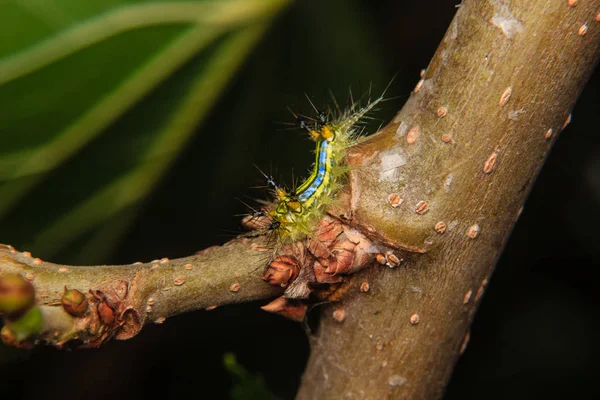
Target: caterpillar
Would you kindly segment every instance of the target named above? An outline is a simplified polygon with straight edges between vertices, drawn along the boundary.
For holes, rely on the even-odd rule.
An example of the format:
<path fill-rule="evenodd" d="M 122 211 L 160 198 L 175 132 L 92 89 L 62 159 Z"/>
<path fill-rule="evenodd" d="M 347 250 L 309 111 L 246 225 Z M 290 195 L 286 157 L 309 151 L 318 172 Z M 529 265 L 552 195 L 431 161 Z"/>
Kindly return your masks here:
<path fill-rule="evenodd" d="M 348 169 L 344 164 L 346 150 L 357 142 L 361 132 L 357 125 L 377 104 L 383 100 L 383 95 L 361 108 L 357 103 L 352 103 L 348 109 L 342 112 L 336 104 L 336 111 L 329 109 L 326 113 L 320 112 L 311 104 L 317 115 L 316 119 L 298 116 L 292 112 L 299 126 L 308 132 L 310 137 L 316 144 L 314 164 L 308 177 L 294 189 L 288 190 L 276 183 L 273 177 L 262 173 L 272 191 L 273 202 L 263 210 L 255 211 L 245 221 L 245 225 L 253 229 L 259 234 L 269 231 L 274 233 L 278 244 L 281 245 L 311 237 L 316 226 L 342 184 L 343 178 Z M 253 220 L 260 222 L 252 224 L 248 222 Z"/>

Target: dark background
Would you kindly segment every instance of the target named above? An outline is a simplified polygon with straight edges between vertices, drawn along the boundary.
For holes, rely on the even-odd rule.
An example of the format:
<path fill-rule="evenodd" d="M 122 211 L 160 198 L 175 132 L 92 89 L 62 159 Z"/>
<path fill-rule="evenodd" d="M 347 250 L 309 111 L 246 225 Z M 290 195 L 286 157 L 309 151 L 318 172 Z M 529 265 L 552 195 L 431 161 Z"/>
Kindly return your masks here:
<path fill-rule="evenodd" d="M 328 88 L 342 100 L 351 85 L 354 93 L 364 93 L 372 82 L 375 95 L 381 92 L 394 74 L 398 73 L 388 95 L 399 97 L 385 103 L 376 116 L 385 123 L 403 103 L 427 65 L 454 14 L 454 1 L 297 1 L 279 19 L 243 67 L 183 155 L 152 196 L 145 202 L 143 212 L 106 263 L 126 263 L 164 257 L 179 258 L 211 245 L 220 244 L 239 231 L 237 216 L 246 210 L 236 198 L 248 199 L 264 197 L 263 191 L 248 188 L 262 183 L 253 163 L 289 182 L 293 168 L 300 173 L 311 165 L 310 144 L 301 132 L 283 130 L 274 122 L 292 120 L 284 105 L 309 112 L 303 93 L 308 93 L 318 104 L 326 102 Z M 600 330 L 596 270 L 600 265 L 600 137 L 598 128 L 600 76 L 596 72 L 573 111 L 573 121 L 560 136 L 539 177 L 494 274 L 473 325 L 469 346 L 458 364 L 444 399 L 600 398 L 600 388 L 597 384 Z M 123 342 L 111 342 L 100 349 L 68 352 L 41 347 L 30 352 L 2 349 L 5 363 L 0 363 L 0 391 L 12 398 L 43 398 L 130 399 L 157 396 L 164 398 L 229 398 L 233 378 L 223 367 L 223 353 L 232 351 L 250 372 L 264 376 L 268 388 L 281 398 L 293 398 L 310 349 L 302 326 L 260 311 L 260 303 L 221 307 L 211 312 L 200 311 L 172 318 L 162 326 L 148 325 L 136 338 Z M 69 250 L 52 260 L 69 263 Z M 6 232 L 0 241 L 14 243 Z"/>

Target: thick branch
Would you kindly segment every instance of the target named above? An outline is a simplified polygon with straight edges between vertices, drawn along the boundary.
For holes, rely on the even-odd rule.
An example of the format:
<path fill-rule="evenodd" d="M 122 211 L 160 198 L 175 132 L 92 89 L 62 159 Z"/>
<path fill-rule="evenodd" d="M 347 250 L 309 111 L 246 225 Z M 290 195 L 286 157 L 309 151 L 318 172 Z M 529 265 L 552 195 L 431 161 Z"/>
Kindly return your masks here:
<path fill-rule="evenodd" d="M 482 1 L 465 1 L 415 92 L 393 122 L 377 135 L 354 149 L 348 160 L 355 166 L 347 189 L 331 214 L 340 219 L 321 225 L 315 242 L 298 245 L 271 264 L 272 271 L 266 275 L 273 283 L 298 277 L 275 305 L 300 319 L 304 314 L 306 298 L 327 283 L 333 284 L 320 295 L 332 301 L 357 290 L 340 305 L 326 309 L 298 397 L 302 398 L 438 398 L 466 341 L 468 327 L 492 270 L 543 161 L 597 61 L 600 47 L 600 23 L 595 21 L 600 0 L 569 7 L 566 2 Z M 192 257 L 125 266 L 75 267 L 46 263 L 8 247 L 0 247 L 0 274 L 18 274 L 31 281 L 35 289 L 35 299 L 43 318 L 39 338 L 60 346 L 75 338 L 85 346 L 96 346 L 112 337 L 124 339 L 135 335 L 147 321 L 161 322 L 171 315 L 200 308 L 281 295 L 281 287 L 265 285 L 260 276 L 270 255 L 260 240 L 239 239 Z M 387 253 L 375 258 L 395 267 L 404 256 L 404 267 L 363 270 L 351 279 L 343 279 L 339 274 L 356 272 L 375 256 L 373 249 Z M 84 294 L 86 307 L 72 306 Z M 345 221 L 359 229 L 354 230 L 339 222 Z M 388 247 L 401 250 L 388 253 Z"/>
<path fill-rule="evenodd" d="M 0 275 L 19 274 L 31 282 L 35 289 L 36 305 L 40 307 L 43 317 L 43 325 L 38 339 L 60 346 L 66 342 L 75 339 L 83 346 L 96 346 L 111 338 L 126 339 L 138 333 L 144 323 L 151 322 L 161 323 L 168 317 L 184 312 L 221 305 L 268 298 L 281 293 L 282 289 L 265 284 L 261 277 L 270 252 L 259 239 L 236 239 L 220 247 L 212 247 L 194 256 L 171 260 L 165 259 L 129 265 L 109 266 L 67 266 L 54 264 L 35 259 L 28 253 L 21 253 L 8 246 L 0 245 Z M 64 289 L 75 289 L 84 294 L 89 305 L 83 315 L 77 316 L 68 313 L 63 306 Z"/>
<path fill-rule="evenodd" d="M 313 339 L 311 356 L 298 397 L 302 399 L 357 398 L 391 398 L 430 399 L 440 397 L 455 363 L 467 341 L 469 325 L 496 262 L 554 139 L 560 131 L 598 60 L 600 48 L 599 0 L 582 2 L 571 8 L 566 1 L 494 0 L 486 1 L 464 0 L 424 76 L 403 109 L 383 131 L 355 149 L 349 160 L 360 167 L 353 171 L 345 205 L 335 212 L 381 241 L 413 253 L 403 268 L 362 271 L 357 282 L 368 281 L 371 291 L 350 297 L 341 305 L 326 307 L 319 332 Z"/>

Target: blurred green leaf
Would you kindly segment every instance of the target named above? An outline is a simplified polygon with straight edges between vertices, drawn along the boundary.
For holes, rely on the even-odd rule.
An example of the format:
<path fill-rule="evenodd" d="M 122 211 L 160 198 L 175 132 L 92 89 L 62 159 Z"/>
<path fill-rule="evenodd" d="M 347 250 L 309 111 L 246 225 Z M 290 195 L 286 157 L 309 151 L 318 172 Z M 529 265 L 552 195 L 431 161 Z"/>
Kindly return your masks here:
<path fill-rule="evenodd" d="M 30 337 L 39 333 L 42 327 L 43 321 L 42 313 L 39 307 L 33 306 L 15 321 L 10 324 L 9 328 L 14 334 L 17 341 L 22 341 Z"/>
<path fill-rule="evenodd" d="M 232 376 L 234 380 L 234 383 L 231 389 L 231 400 L 277 400 L 278 398 L 269 391 L 263 378 L 259 375 L 253 375 L 237 362 L 235 355 L 232 353 L 226 353 L 223 357 L 223 363 L 226 369 Z"/>
<path fill-rule="evenodd" d="M 81 247 L 101 256 L 113 247 L 119 236 L 134 220 L 141 201 L 151 192 L 187 142 L 277 12 L 288 0 L 153 1 L 129 0 L 57 0 L 50 2 L 20 0 L 0 3 L 0 192 L 0 232 L 3 241 L 8 240 L 49 258 L 83 235 L 94 232 Z M 31 232 L 38 232 L 31 244 Z"/>

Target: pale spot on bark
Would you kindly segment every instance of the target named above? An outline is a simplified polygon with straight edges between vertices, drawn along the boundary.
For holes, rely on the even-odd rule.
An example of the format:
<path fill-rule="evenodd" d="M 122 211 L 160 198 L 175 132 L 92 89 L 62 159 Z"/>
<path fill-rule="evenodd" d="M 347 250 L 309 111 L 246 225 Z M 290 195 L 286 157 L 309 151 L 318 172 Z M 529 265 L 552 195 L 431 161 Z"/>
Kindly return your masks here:
<path fill-rule="evenodd" d="M 388 378 L 388 382 L 389 386 L 400 386 L 404 385 L 407 381 L 407 379 L 401 376 L 397 375 L 393 375 Z"/>
<path fill-rule="evenodd" d="M 408 124 L 406 122 L 402 121 L 398 127 L 395 134 L 395 138 L 399 138 L 405 136 L 408 128 Z"/>
<path fill-rule="evenodd" d="M 500 29 L 507 38 L 511 38 L 512 36 L 521 32 L 524 30 L 523 23 L 515 17 L 513 13 L 510 10 L 508 5 L 503 2 L 499 0 L 491 0 L 490 2 L 494 9 L 495 13 L 490 22 L 495 26 Z"/>
<path fill-rule="evenodd" d="M 395 181 L 397 178 L 397 169 L 407 163 L 407 160 L 402 150 L 393 148 L 387 151 L 380 153 L 380 172 L 379 181 Z"/>

